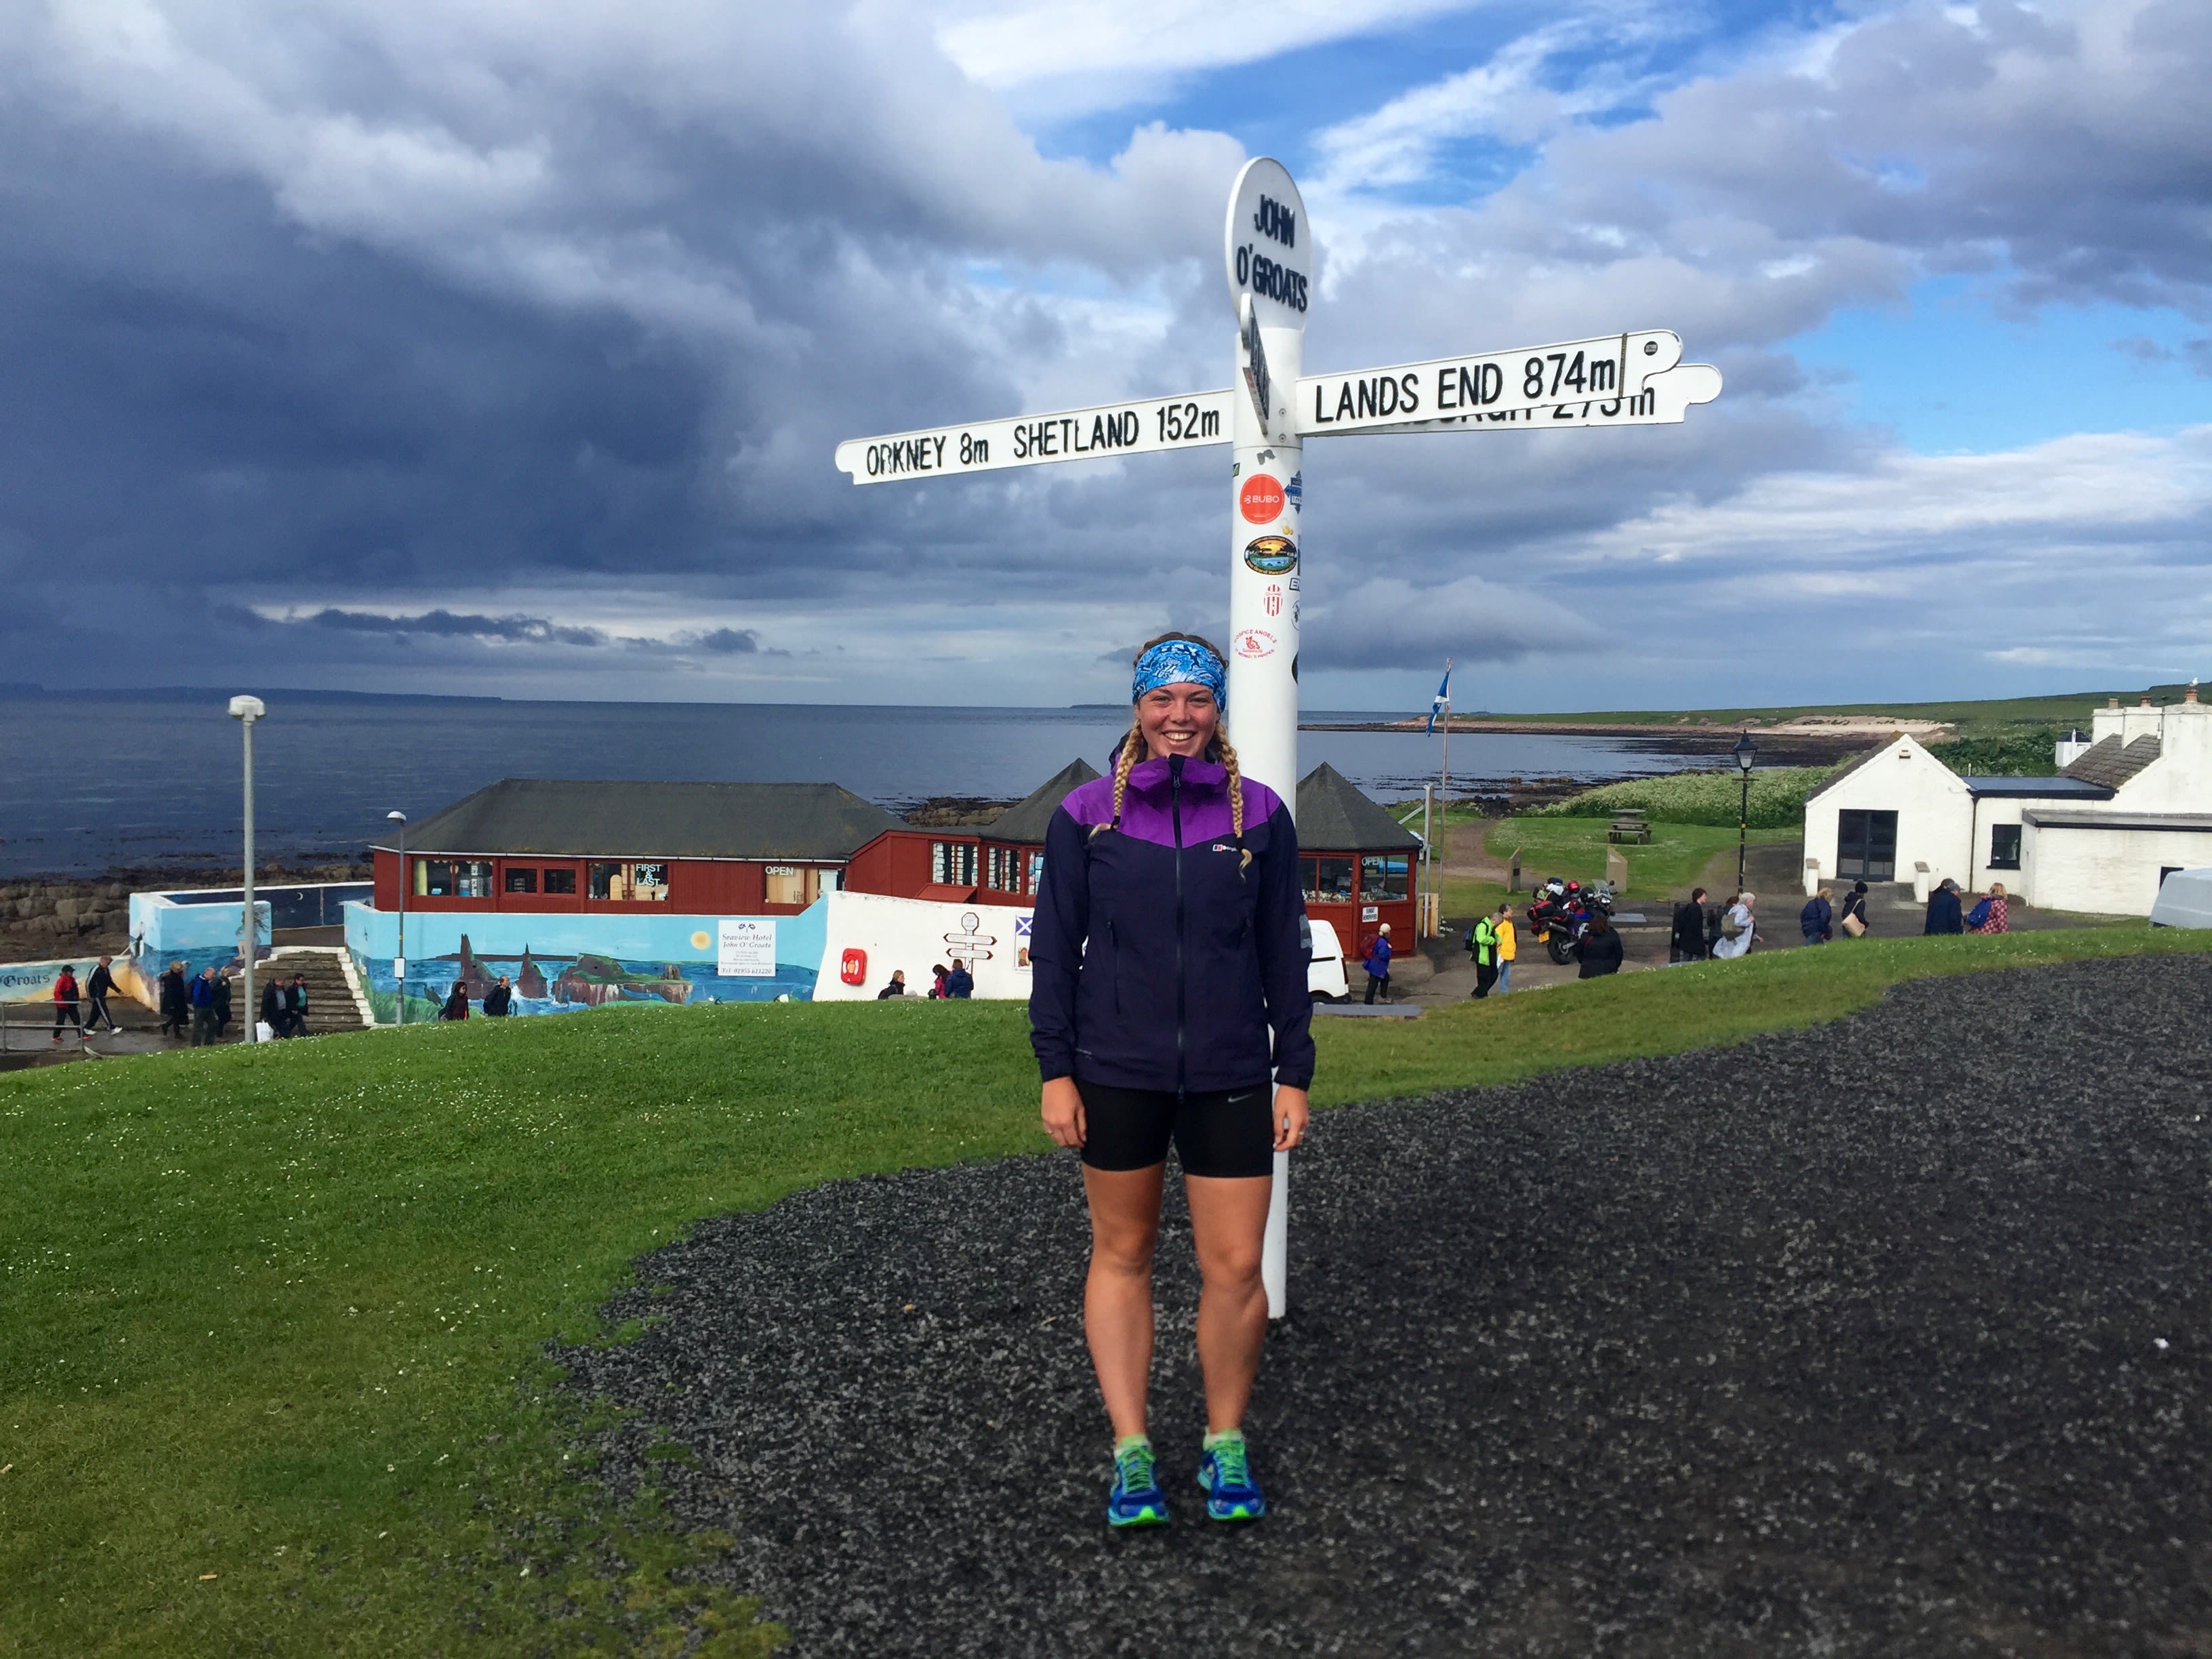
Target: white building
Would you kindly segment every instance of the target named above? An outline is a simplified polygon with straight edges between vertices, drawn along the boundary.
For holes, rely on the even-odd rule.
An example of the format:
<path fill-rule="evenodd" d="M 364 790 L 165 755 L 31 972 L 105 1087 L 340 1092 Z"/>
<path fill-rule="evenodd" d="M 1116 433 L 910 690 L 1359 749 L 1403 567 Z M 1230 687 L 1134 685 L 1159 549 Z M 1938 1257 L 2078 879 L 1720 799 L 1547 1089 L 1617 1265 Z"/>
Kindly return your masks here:
<path fill-rule="evenodd" d="M 2199 702 L 2193 684 L 2179 704 L 2122 708 L 2116 699 L 2094 712 L 2089 744 L 2062 743 L 2063 769 L 2048 777 L 1960 777 L 1913 738 L 1900 735 L 1837 775 L 1808 799 L 1805 820 L 1805 880 L 1808 892 L 1822 882 L 1911 882 L 1920 896 L 1948 877 L 1972 891 L 1998 881 L 2031 906 L 2059 910 L 2147 915 L 2166 875 L 2179 868 L 2212 866 L 2212 708 Z"/>

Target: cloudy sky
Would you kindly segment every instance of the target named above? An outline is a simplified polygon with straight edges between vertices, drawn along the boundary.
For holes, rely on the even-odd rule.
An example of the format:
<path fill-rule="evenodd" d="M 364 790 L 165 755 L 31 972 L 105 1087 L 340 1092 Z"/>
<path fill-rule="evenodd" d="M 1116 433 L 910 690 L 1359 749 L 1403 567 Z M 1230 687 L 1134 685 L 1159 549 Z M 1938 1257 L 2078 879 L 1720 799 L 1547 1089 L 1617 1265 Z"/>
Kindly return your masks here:
<path fill-rule="evenodd" d="M 294 685 L 617 698 L 1057 704 L 1126 696 L 1115 654 L 1159 628 L 1223 626 L 1227 451 L 1030 469 L 937 485 L 855 489 L 830 464 L 839 438 L 1227 384 L 1231 326 L 1218 250 L 1225 190 L 1243 158 L 1273 154 L 1299 177 L 1321 253 L 1309 373 L 1651 326 L 1674 328 L 1728 390 L 1678 428 L 1336 439 L 1307 454 L 1304 673 L 1309 707 L 1411 706 L 1455 656 L 1461 706 L 1530 708 L 2008 694 L 2173 678 L 2212 659 L 2212 9 L 2198 0 L 1887 6 L 1679 0 L 1116 0 L 1113 5 L 636 0 L 0 0 L 0 682 Z"/>

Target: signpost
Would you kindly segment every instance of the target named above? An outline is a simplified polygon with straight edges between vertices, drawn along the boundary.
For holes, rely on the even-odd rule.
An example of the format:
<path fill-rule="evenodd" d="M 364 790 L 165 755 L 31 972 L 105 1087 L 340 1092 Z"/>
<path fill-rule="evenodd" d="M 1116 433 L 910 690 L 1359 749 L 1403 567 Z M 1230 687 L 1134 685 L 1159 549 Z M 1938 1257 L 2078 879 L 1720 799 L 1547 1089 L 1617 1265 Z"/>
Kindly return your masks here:
<path fill-rule="evenodd" d="M 1243 772 L 1296 808 L 1303 444 L 1308 438 L 1352 434 L 1515 431 L 1681 422 L 1689 405 L 1712 401 L 1722 387 L 1716 368 L 1681 362 L 1681 341 L 1670 331 L 1632 331 L 1550 344 L 1324 375 L 1304 374 L 1303 332 L 1316 295 L 1312 233 L 1297 185 L 1279 161 L 1260 157 L 1245 164 L 1231 191 L 1224 237 L 1226 271 L 1236 321 L 1231 388 L 847 441 L 837 447 L 835 464 L 858 484 L 923 480 L 1028 465 L 1231 445 L 1229 705 Z M 1287 1154 L 1277 1153 L 1262 1269 L 1272 1318 L 1286 1311 Z"/>

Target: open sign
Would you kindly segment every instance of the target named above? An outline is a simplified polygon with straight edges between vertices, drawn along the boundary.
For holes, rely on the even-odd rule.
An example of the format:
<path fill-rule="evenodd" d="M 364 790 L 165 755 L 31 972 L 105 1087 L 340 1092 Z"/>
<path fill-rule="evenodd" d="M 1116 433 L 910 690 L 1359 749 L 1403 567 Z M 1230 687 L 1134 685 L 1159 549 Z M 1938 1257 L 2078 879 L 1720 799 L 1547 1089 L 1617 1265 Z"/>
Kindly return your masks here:
<path fill-rule="evenodd" d="M 851 947 L 842 951 L 840 969 L 840 978 L 844 984 L 858 987 L 865 984 L 867 977 L 867 955 L 865 948 Z"/>

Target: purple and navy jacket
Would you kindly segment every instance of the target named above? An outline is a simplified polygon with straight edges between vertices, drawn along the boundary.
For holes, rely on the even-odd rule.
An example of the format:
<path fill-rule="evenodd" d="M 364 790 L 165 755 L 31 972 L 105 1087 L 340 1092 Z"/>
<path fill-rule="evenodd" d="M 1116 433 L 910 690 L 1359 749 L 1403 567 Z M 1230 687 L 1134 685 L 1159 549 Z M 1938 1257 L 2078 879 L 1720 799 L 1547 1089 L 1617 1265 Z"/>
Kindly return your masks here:
<path fill-rule="evenodd" d="M 1110 775 L 1073 790 L 1050 819 L 1030 945 L 1032 1043 L 1045 1081 L 1068 1076 L 1114 1087 L 1206 1091 L 1241 1089 L 1268 1081 L 1308 1087 L 1314 1066 L 1308 975 L 1310 950 L 1295 829 L 1284 803 L 1263 785 L 1244 781 L 1245 832 L 1242 846 L 1234 838 L 1225 770 L 1218 763 L 1176 757 L 1140 761 L 1128 775 L 1120 828 L 1091 832 L 1113 817 Z"/>

